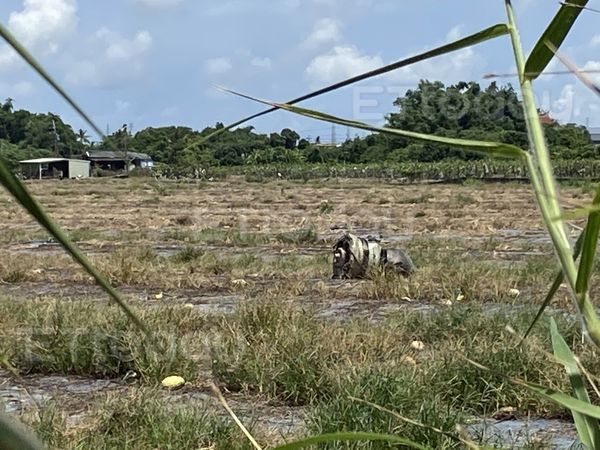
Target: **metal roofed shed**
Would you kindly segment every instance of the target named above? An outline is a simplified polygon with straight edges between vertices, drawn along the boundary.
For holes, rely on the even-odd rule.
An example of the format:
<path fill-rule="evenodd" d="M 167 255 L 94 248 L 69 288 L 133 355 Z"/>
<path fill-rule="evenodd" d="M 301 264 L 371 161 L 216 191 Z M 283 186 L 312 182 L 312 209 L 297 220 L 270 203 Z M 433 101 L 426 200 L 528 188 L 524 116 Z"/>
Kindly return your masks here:
<path fill-rule="evenodd" d="M 20 161 L 21 171 L 24 177 L 30 179 L 61 179 L 86 178 L 90 177 L 90 162 L 84 160 L 60 158 L 38 158 L 34 159 Z"/>
<path fill-rule="evenodd" d="M 150 169 L 154 166 L 154 162 L 149 155 L 142 153 L 130 151 L 125 151 L 119 152 L 102 150 L 100 151 L 87 151 L 83 156 L 84 159 L 89 160 L 92 164 L 92 168 L 100 168 L 106 170 L 112 171 L 131 170 L 136 168 L 145 169 Z"/>

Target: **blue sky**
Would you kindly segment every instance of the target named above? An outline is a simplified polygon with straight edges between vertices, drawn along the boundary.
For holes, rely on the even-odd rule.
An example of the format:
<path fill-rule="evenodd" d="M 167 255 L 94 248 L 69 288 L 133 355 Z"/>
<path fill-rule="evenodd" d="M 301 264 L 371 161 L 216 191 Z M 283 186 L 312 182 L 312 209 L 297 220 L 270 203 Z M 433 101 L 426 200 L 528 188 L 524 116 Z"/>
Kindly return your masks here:
<path fill-rule="evenodd" d="M 310 90 L 424 50 L 505 20 L 503 0 L 423 0 L 416 2 L 397 0 L 5 0 L 0 3 L 0 19 L 31 50 L 104 130 L 113 131 L 124 123 L 132 123 L 134 131 L 150 126 L 185 125 L 199 130 L 218 121 L 228 123 L 261 109 L 260 105 L 216 91 L 215 83 L 268 99 L 286 101 Z M 311 100 L 303 105 L 350 118 L 377 123 L 393 109 L 392 100 L 423 78 L 450 83 L 461 80 L 474 80 L 487 85 L 482 76 L 490 72 L 503 73 L 515 71 L 509 39 L 500 38 Z M 13 97 L 17 108 L 60 114 L 72 127 L 89 129 L 63 101 L 3 44 L 0 48 L 0 98 Z M 539 104 L 561 122 L 575 122 L 600 127 L 600 99 L 569 75 L 548 75 L 535 84 Z M 581 67 L 600 70 L 600 14 L 584 10 L 562 50 Z M 555 0 L 514 0 L 525 48 L 529 50 L 560 6 Z M 260 132 L 271 132 L 290 126 L 306 137 L 331 137 L 330 125 L 278 111 L 250 123 Z M 337 128 L 337 139 L 345 137 L 348 130 Z M 590 0 L 589 6 L 600 10 L 600 0 Z M 551 68 L 562 69 L 559 64 L 552 63 Z"/>

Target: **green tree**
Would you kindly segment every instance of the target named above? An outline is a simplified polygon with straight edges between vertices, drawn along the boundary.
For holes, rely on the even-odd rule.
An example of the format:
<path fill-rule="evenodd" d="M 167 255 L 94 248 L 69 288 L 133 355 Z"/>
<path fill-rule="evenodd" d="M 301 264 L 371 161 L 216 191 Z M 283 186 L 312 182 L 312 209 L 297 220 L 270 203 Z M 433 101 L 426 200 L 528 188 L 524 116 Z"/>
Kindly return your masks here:
<path fill-rule="evenodd" d="M 284 141 L 284 147 L 287 149 L 295 149 L 297 146 L 298 141 L 300 138 L 299 134 L 292 130 L 288 128 L 284 128 L 281 132 L 280 134 Z"/>
<path fill-rule="evenodd" d="M 272 147 L 284 147 L 286 142 L 284 137 L 282 136 L 278 133 L 271 133 L 269 136 L 269 145 Z"/>

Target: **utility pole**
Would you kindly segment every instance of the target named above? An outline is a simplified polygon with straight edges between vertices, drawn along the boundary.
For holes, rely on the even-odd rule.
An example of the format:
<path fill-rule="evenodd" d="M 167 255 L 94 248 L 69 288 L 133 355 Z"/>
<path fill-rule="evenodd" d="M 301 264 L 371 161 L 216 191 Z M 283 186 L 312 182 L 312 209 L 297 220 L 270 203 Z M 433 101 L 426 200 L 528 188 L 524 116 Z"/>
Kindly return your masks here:
<path fill-rule="evenodd" d="M 335 125 L 332 125 L 331 138 L 332 144 L 335 145 L 336 143 L 336 132 Z"/>

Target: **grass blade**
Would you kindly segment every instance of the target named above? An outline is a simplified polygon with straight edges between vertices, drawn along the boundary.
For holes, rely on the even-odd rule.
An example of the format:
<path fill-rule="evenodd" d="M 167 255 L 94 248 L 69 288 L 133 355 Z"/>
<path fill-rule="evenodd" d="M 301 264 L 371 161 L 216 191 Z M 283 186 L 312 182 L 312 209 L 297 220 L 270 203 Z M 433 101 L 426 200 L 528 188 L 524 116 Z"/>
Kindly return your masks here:
<path fill-rule="evenodd" d="M 505 4 L 517 70 L 520 74 L 519 80 L 521 88 L 523 108 L 529 137 L 531 152 L 526 159 L 529 168 L 530 176 L 540 211 L 573 296 L 573 300 L 583 327 L 585 334 L 596 346 L 600 346 L 600 320 L 588 295 L 577 295 L 576 289 L 577 273 L 577 266 L 573 257 L 572 245 L 564 221 L 553 220 L 557 217 L 561 217 L 561 208 L 554 171 L 534 95 L 532 84 L 532 78 L 526 77 L 524 73 L 531 72 L 527 68 L 511 0 L 505 0 Z M 565 24 L 560 21 L 569 19 L 561 16 L 557 25 L 551 24 L 549 38 L 543 38 L 542 42 L 546 51 L 551 53 L 546 44 L 552 37 L 560 44 L 566 35 L 574 20 Z M 538 56 L 539 71 L 543 70 L 549 60 L 539 64 L 541 60 Z M 564 31 L 561 38 L 557 38 L 560 30 Z M 536 56 L 535 50 L 532 56 Z"/>
<path fill-rule="evenodd" d="M 104 137 L 103 133 L 100 129 L 85 112 L 50 75 L 37 61 L 30 53 L 27 49 L 23 47 L 7 28 L 0 24 L 0 36 L 45 80 L 72 106 L 81 117 L 84 120 L 90 125 L 99 136 Z"/>
<path fill-rule="evenodd" d="M 596 212 L 600 212 L 600 204 L 593 204 L 577 208 L 574 208 L 564 212 L 561 216 L 556 218 L 556 220 L 575 220 L 584 218 Z"/>
<path fill-rule="evenodd" d="M 509 377 L 503 372 L 497 371 L 493 371 L 489 368 L 464 356 L 465 361 L 477 368 L 488 372 L 492 372 L 496 375 L 501 377 L 509 381 L 514 384 L 524 387 L 533 392 L 570 410 L 596 419 L 600 419 L 600 406 L 590 404 L 568 395 L 550 388 L 534 383 L 529 382 L 519 379 Z"/>
<path fill-rule="evenodd" d="M 600 232 L 600 211 L 594 211 L 589 214 L 587 223 L 584 232 L 584 237 L 583 248 L 578 273 L 576 285 L 576 290 L 579 295 L 587 293 L 589 286 L 589 281 L 592 273 L 596 251 L 599 232 Z M 600 205 L 600 186 L 598 186 L 592 205 Z"/>
<path fill-rule="evenodd" d="M 462 444 L 467 448 L 473 450 L 481 450 L 481 447 L 471 441 L 466 439 L 459 435 L 455 435 L 435 427 L 428 425 L 419 422 L 405 417 L 394 411 L 369 401 L 351 396 L 349 398 L 354 401 L 370 406 L 373 408 L 388 414 L 401 421 L 415 426 L 444 436 L 458 443 Z"/>
<path fill-rule="evenodd" d="M 526 78 L 530 80 L 536 79 L 553 58 L 554 54 L 547 45 L 547 42 L 551 43 L 554 47 L 559 48 L 584 7 L 588 4 L 588 0 L 571 0 L 569 5 L 563 4 L 551 22 L 535 45 L 526 62 L 525 67 Z"/>
<path fill-rule="evenodd" d="M 551 44 L 552 43 L 547 42 L 546 44 L 555 55 L 561 62 L 564 65 L 569 69 L 569 72 L 574 74 L 582 83 L 599 96 L 600 96 L 600 87 L 593 82 L 591 78 L 586 75 L 587 71 L 579 70 L 567 57 L 560 53 L 556 47 Z"/>
<path fill-rule="evenodd" d="M 522 338 L 519 344 L 520 345 L 526 340 L 550 303 L 564 280 L 564 274 L 562 270 L 559 270 L 550 289 L 543 302 L 534 319 L 526 332 Z M 579 236 L 575 244 L 573 257 L 576 261 L 580 254 L 585 235 L 585 229 Z"/>
<path fill-rule="evenodd" d="M 461 139 L 438 136 L 391 128 L 386 128 L 374 126 L 361 122 L 342 118 L 316 111 L 287 104 L 283 104 L 262 100 L 224 88 L 220 88 L 224 91 L 258 102 L 270 105 L 277 108 L 286 110 L 296 114 L 341 125 L 380 133 L 406 137 L 421 141 L 430 142 L 454 146 L 460 148 L 489 155 L 522 159 L 526 157 L 527 153 L 522 149 L 513 145 L 502 143 Z"/>
<path fill-rule="evenodd" d="M 14 421 L 1 412 L 0 414 L 0 449 L 5 450 L 44 450 L 45 448 L 43 444 L 36 438 L 34 434 L 25 429 L 22 425 Z"/>
<path fill-rule="evenodd" d="M 214 382 L 211 381 L 209 384 L 212 391 L 217 397 L 219 401 L 234 421 L 238 427 L 248 439 L 256 450 L 263 450 L 262 448 L 248 430 L 243 424 L 231 408 L 219 389 Z"/>
<path fill-rule="evenodd" d="M 121 308 L 135 324 L 140 329 L 149 336 L 151 336 L 149 331 L 135 314 L 129 307 L 120 295 L 94 267 L 88 259 L 70 239 L 66 234 L 47 214 L 42 207 L 31 195 L 26 188 L 6 166 L 0 158 L 0 182 L 11 194 L 37 221 L 44 228 L 54 237 L 73 258 L 77 262 L 82 266 Z"/>
<path fill-rule="evenodd" d="M 558 2 L 562 5 L 579 8 L 584 10 L 589 11 L 596 13 L 600 13 L 600 10 L 598 9 L 593 8 L 584 6 L 582 6 L 572 3 L 564 1 L 562 1 Z"/>
<path fill-rule="evenodd" d="M 303 439 L 276 447 L 272 450 L 295 450 L 318 444 L 330 442 L 358 442 L 381 441 L 399 444 L 409 448 L 424 450 L 429 450 L 429 448 L 422 445 L 400 437 L 391 435 L 363 432 L 340 432 L 311 437 Z"/>
<path fill-rule="evenodd" d="M 541 396 L 575 412 L 582 414 L 591 418 L 600 419 L 600 406 L 593 405 L 558 391 L 533 383 L 528 382 L 521 380 L 511 380 L 516 384 L 520 385 Z"/>
<path fill-rule="evenodd" d="M 425 52 L 355 76 L 319 89 L 286 102 L 287 104 L 292 105 L 344 87 L 366 79 L 370 78 L 435 57 L 458 50 L 492 39 L 508 34 L 508 27 L 504 24 L 497 24 L 495 25 L 456 41 Z M 196 145 L 201 144 L 211 139 L 224 132 L 251 120 L 277 110 L 276 106 L 270 108 L 242 119 L 226 126 L 210 134 L 196 142 Z"/>
<path fill-rule="evenodd" d="M 584 379 L 574 356 L 558 330 L 556 323 L 553 318 L 550 323 L 552 343 L 554 354 L 557 360 L 563 364 L 568 375 L 574 392 L 577 398 L 581 401 L 587 403 L 591 403 L 585 386 Z M 572 411 L 573 416 L 579 437 L 584 445 L 588 448 L 592 449 L 597 448 L 597 443 L 600 444 L 600 428 L 597 420 L 580 413 Z"/>

